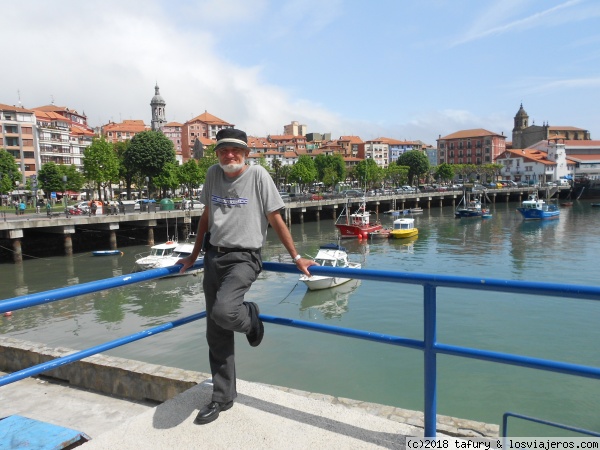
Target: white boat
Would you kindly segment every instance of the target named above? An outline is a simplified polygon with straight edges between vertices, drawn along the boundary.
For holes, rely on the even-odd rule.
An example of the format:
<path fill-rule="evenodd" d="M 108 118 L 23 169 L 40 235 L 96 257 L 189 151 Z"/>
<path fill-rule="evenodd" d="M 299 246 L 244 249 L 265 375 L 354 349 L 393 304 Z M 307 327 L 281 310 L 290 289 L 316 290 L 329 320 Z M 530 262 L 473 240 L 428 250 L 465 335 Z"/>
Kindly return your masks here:
<path fill-rule="evenodd" d="M 315 262 L 322 266 L 327 267 L 348 268 L 357 269 L 361 269 L 361 263 L 348 261 L 348 256 L 344 247 L 332 243 L 332 244 L 321 245 L 315 258 L 313 258 Z M 307 276 L 303 274 L 300 276 L 299 280 L 304 282 L 307 286 L 309 290 L 317 290 L 326 289 L 338 286 L 351 280 L 351 278 L 324 276 L 319 275 Z"/>
<path fill-rule="evenodd" d="M 193 252 L 194 242 L 186 242 L 180 243 L 176 241 L 168 241 L 165 243 L 152 246 L 149 254 L 142 254 L 138 255 L 135 263 L 134 272 L 173 266 L 180 259 L 188 256 Z M 173 274 L 168 276 L 173 276 L 194 274 L 202 271 L 202 269 L 191 269 L 182 274 Z"/>

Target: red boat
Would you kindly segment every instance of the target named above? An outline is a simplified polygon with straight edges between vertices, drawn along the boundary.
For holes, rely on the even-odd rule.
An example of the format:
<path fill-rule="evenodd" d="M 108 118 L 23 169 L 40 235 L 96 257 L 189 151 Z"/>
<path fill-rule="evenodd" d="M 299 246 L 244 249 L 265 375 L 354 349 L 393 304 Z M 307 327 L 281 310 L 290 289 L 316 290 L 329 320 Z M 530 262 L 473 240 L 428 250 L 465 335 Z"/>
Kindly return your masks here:
<path fill-rule="evenodd" d="M 366 209 L 366 202 L 364 198 L 363 199 L 355 213 L 349 213 L 351 204 L 347 203 L 337 220 L 335 224 L 339 231 L 342 238 L 351 238 L 356 237 L 360 239 L 364 238 L 368 238 L 369 234 L 383 228 L 380 223 L 371 224 L 369 220 L 369 213 Z"/>

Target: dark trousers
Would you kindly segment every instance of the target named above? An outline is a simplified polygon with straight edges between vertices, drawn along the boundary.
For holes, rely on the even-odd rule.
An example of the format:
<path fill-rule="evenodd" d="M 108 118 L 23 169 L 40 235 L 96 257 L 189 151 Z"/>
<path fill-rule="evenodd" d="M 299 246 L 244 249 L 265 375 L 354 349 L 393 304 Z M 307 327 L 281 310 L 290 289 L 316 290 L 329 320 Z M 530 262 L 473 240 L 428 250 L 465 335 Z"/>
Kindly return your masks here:
<path fill-rule="evenodd" d="M 259 252 L 252 252 L 246 251 L 240 252 L 218 253 L 214 248 L 207 251 L 204 257 L 203 289 L 205 294 L 207 315 L 207 331 L 206 335 L 209 348 L 209 358 L 213 382 L 213 391 L 212 400 L 218 402 L 228 402 L 237 397 L 236 384 L 234 332 L 248 334 L 251 329 L 251 319 L 248 306 L 244 301 L 244 295 L 248 291 L 262 269 L 262 263 Z"/>

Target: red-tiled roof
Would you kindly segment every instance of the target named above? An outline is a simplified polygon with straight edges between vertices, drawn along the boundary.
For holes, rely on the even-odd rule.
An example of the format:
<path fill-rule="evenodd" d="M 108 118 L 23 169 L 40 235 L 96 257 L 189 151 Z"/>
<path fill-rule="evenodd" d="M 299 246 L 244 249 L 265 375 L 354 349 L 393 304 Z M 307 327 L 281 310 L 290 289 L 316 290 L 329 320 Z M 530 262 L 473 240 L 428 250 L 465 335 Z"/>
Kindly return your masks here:
<path fill-rule="evenodd" d="M 510 149 L 503 152 L 502 156 L 509 154 L 510 157 L 517 158 L 517 157 L 526 159 L 532 161 L 547 165 L 556 165 L 556 163 L 547 159 L 547 153 L 536 149 Z M 505 159 L 500 157 L 496 159 Z"/>
<path fill-rule="evenodd" d="M 497 136 L 506 138 L 506 136 L 483 129 L 479 128 L 477 129 L 462 130 L 448 135 L 440 138 L 438 140 L 460 139 L 481 137 L 492 136 Z"/>
<path fill-rule="evenodd" d="M 201 122 L 213 125 L 229 126 L 233 125 L 205 111 L 204 113 L 186 122 L 187 124 L 195 122 Z"/>
<path fill-rule="evenodd" d="M 163 126 L 174 127 L 181 127 L 184 125 L 178 122 L 168 122 L 168 123 Z"/>
<path fill-rule="evenodd" d="M 358 136 L 339 136 L 341 137 L 337 140 L 340 141 L 347 141 L 351 143 L 358 144 L 363 143 L 362 139 Z"/>
<path fill-rule="evenodd" d="M 103 132 L 111 131 L 114 132 L 134 132 L 136 133 L 148 130 L 150 128 L 144 124 L 143 120 L 125 120 L 121 123 L 116 123 L 112 122 L 102 127 Z"/>
<path fill-rule="evenodd" d="M 13 105 L 9 105 L 0 103 L 0 110 L 6 111 L 25 112 L 32 113 L 33 111 L 22 107 L 18 107 Z"/>

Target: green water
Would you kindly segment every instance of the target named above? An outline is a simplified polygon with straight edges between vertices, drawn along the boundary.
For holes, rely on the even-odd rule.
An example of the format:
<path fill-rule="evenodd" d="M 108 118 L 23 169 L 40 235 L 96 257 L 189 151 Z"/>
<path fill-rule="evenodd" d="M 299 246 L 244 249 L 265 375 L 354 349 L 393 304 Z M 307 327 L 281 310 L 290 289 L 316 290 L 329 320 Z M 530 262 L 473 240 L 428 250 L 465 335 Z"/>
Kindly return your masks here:
<path fill-rule="evenodd" d="M 562 208 L 560 219 L 548 222 L 523 222 L 512 203 L 492 206 L 493 219 L 455 219 L 451 208 L 433 209 L 415 217 L 420 236 L 414 242 L 343 240 L 352 260 L 361 261 L 365 268 L 407 272 L 598 285 L 598 256 L 600 252 L 600 208 L 591 208 L 589 202 L 576 202 L 571 208 Z M 423 407 L 423 356 L 420 351 L 266 324 L 266 337 L 259 348 L 250 348 L 244 339 L 237 339 L 237 372 L 239 378 L 422 411 Z M 515 295 L 438 288 L 438 342 L 600 367 L 600 303 L 592 301 Z M 442 355 L 438 357 L 438 413 L 498 424 L 505 410 L 600 432 L 600 381 Z M 15 312 L 11 318 L 0 318 L 0 334 L 49 345 L 82 349 L 204 310 L 200 275 L 152 281 Z M 258 303 L 265 314 L 422 339 L 423 327 L 422 287 L 357 280 L 330 291 L 308 292 L 296 275 L 264 272 L 247 297 Z M 130 273 L 136 255 L 147 247 L 125 247 L 123 257 L 93 257 L 88 254 L 25 261 L 22 266 L 0 265 L 0 299 Z M 203 320 L 115 350 L 109 354 L 209 373 Z M 294 225 L 292 231 L 298 249 L 305 255 L 315 255 L 319 244 L 335 241 L 336 231 L 332 220 Z M 511 435 L 562 436 L 565 432 L 515 421 L 511 423 Z M 290 262 L 273 232 L 264 251 L 265 260 Z M 391 225 L 392 217 L 380 216 L 383 222 Z"/>

